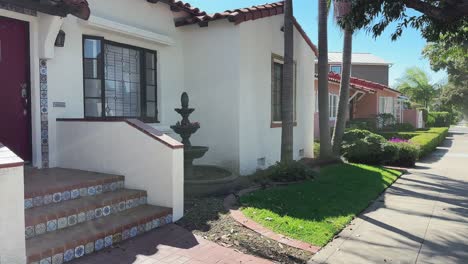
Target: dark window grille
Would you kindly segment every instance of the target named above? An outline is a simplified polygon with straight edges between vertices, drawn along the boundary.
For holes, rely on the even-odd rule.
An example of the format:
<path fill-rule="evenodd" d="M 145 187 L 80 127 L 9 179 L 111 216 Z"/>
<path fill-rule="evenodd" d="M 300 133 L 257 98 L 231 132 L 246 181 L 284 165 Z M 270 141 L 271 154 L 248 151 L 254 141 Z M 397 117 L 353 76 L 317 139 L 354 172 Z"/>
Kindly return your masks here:
<path fill-rule="evenodd" d="M 282 122 L 281 112 L 282 110 L 282 97 L 281 93 L 283 84 L 283 58 L 280 56 L 272 54 L 272 100 L 271 109 L 272 107 L 272 122 Z M 297 79 L 296 63 L 294 63 L 293 84 L 293 97 L 294 117 L 294 121 L 296 121 L 296 102 L 297 104 L 296 97 L 296 77 Z"/>
<path fill-rule="evenodd" d="M 281 93 L 283 82 L 283 64 L 278 63 L 274 61 L 273 70 L 274 72 L 273 77 L 273 81 L 272 102 L 272 121 L 275 122 L 282 122 L 281 113 L 282 98 Z"/>
<path fill-rule="evenodd" d="M 86 117 L 111 117 L 138 118 L 147 122 L 157 122 L 158 113 L 157 108 L 157 52 L 118 43 L 107 41 L 102 38 L 85 36 L 83 40 L 84 94 L 84 108 Z"/>

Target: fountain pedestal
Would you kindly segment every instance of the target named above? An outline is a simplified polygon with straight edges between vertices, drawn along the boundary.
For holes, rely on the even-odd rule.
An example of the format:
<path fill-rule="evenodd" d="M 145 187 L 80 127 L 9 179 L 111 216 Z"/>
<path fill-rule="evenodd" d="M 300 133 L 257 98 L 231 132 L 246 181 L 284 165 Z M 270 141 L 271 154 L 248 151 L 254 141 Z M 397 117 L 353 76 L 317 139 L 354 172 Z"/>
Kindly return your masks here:
<path fill-rule="evenodd" d="M 192 146 L 190 139 L 191 135 L 195 133 L 200 127 L 199 123 L 195 122 L 194 123 L 190 122 L 189 117 L 194 111 L 196 109 L 188 107 L 189 101 L 188 95 L 184 92 L 181 97 L 181 102 L 182 108 L 177 108 L 174 110 L 182 116 L 182 120 L 175 125 L 170 127 L 174 130 L 174 132 L 180 135 L 182 139 L 182 143 L 184 144 L 184 161 L 185 179 L 194 179 L 195 175 L 193 167 L 193 160 L 201 158 L 205 155 L 209 148 L 204 146 Z"/>
<path fill-rule="evenodd" d="M 204 196 L 216 194 L 226 194 L 232 192 L 235 185 L 233 184 L 238 177 L 227 170 L 216 166 L 198 165 L 193 165 L 193 161 L 203 157 L 209 149 L 207 146 L 192 146 L 190 139 L 191 135 L 198 131 L 200 124 L 196 122 L 190 122 L 189 117 L 194 111 L 196 109 L 188 107 L 189 101 L 188 95 L 184 92 L 181 97 L 181 103 L 182 107 L 174 110 L 182 116 L 182 120 L 175 125 L 171 127 L 175 133 L 179 134 L 184 145 L 184 158 L 185 194 L 189 196 Z"/>

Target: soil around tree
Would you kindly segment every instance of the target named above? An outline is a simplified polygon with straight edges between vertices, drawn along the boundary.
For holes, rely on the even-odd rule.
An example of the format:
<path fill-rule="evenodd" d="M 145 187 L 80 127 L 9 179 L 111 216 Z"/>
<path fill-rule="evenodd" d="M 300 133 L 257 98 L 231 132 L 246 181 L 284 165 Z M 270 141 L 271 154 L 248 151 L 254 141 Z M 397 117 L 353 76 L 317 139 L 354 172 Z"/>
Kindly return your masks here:
<path fill-rule="evenodd" d="M 185 202 L 185 216 L 176 223 L 197 235 L 221 245 L 225 247 L 232 248 L 243 253 L 258 256 L 279 263 L 306 263 L 312 257 L 312 253 L 288 246 L 263 236 L 243 226 L 233 219 L 223 205 L 224 197 L 210 197 L 208 198 L 191 198 Z"/>

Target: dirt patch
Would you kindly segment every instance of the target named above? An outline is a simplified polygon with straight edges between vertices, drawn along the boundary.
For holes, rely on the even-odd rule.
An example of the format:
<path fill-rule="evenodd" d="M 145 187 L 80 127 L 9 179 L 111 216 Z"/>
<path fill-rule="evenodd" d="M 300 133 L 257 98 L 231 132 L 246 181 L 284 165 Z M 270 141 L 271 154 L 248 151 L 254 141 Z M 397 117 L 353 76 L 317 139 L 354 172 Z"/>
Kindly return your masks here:
<path fill-rule="evenodd" d="M 228 212 L 223 205 L 224 197 L 212 197 L 210 198 L 191 199 L 186 201 L 185 206 L 185 216 L 175 224 L 177 224 L 208 240 L 212 241 L 225 247 L 232 248 L 244 253 L 254 255 L 280 263 L 306 263 L 313 255 L 309 252 L 290 247 L 279 243 L 274 240 L 264 237 L 253 231 L 244 227 L 229 216 Z"/>

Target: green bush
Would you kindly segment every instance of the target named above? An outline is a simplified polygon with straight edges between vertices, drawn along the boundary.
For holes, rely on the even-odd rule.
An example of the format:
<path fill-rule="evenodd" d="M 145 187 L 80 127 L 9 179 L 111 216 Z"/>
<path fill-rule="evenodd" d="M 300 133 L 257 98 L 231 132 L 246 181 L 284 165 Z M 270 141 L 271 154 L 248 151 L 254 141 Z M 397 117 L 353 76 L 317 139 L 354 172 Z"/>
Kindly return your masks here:
<path fill-rule="evenodd" d="M 375 134 L 365 130 L 352 130 L 345 132 L 342 147 L 343 156 L 349 161 L 355 163 L 374 164 L 381 164 L 383 160 L 383 145 L 386 141 L 385 138 L 377 134 Z"/>
<path fill-rule="evenodd" d="M 418 146 L 414 144 L 408 143 L 393 143 L 398 149 L 398 158 L 388 164 L 392 165 L 406 167 L 410 167 L 414 166 L 420 155 L 420 150 Z"/>
<path fill-rule="evenodd" d="M 357 129 L 353 129 L 345 132 L 343 138 L 343 142 L 348 142 L 350 143 L 356 140 L 363 139 L 375 133 L 373 133 L 367 130 Z"/>
<path fill-rule="evenodd" d="M 399 158 L 399 153 L 400 149 L 399 147 L 399 143 L 394 143 L 388 142 L 383 144 L 383 152 L 382 157 L 383 163 L 390 164 L 391 164 L 398 160 Z"/>
<path fill-rule="evenodd" d="M 379 135 L 383 136 L 384 138 L 388 140 L 393 138 L 397 138 L 404 139 L 408 140 L 420 134 L 416 132 L 379 132 Z"/>
<path fill-rule="evenodd" d="M 377 126 L 379 130 L 392 130 L 394 126 L 396 123 L 396 119 L 393 114 L 386 113 L 382 113 L 377 115 L 376 120 Z"/>
<path fill-rule="evenodd" d="M 426 121 L 426 126 L 431 127 L 449 127 L 452 123 L 454 119 L 453 118 L 452 114 L 448 112 L 429 112 L 427 122 Z"/>
<path fill-rule="evenodd" d="M 398 123 L 393 126 L 393 127 L 395 131 L 402 132 L 410 132 L 415 131 L 415 127 L 412 124 L 408 123 Z"/>
<path fill-rule="evenodd" d="M 420 158 L 425 156 L 429 154 L 439 146 L 443 141 L 447 135 L 448 133 L 448 129 L 447 127 L 444 127 L 440 128 L 431 128 L 431 129 L 427 131 L 421 132 L 416 136 L 410 139 L 411 142 L 419 146 L 421 150 L 420 153 Z"/>
<path fill-rule="evenodd" d="M 315 172 L 309 167 L 302 163 L 298 161 L 291 161 L 289 162 L 279 162 L 267 169 L 266 173 L 269 179 L 276 182 L 292 182 L 315 178 Z"/>
<path fill-rule="evenodd" d="M 347 128 L 351 130 L 357 129 L 362 130 L 375 131 L 376 129 L 376 120 L 374 119 L 369 119 L 364 118 L 360 119 L 354 119 L 347 122 Z"/>

